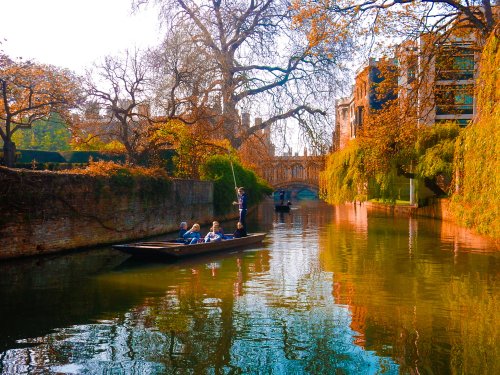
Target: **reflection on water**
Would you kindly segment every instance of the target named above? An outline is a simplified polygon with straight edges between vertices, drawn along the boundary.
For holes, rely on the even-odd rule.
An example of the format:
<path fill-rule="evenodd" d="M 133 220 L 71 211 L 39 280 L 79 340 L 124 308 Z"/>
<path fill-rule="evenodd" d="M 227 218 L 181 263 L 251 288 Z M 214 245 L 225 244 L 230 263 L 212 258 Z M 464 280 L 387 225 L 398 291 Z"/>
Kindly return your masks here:
<path fill-rule="evenodd" d="M 131 260 L 111 249 L 102 249 L 49 258 L 34 259 L 0 264 L 0 373 L 118 374 L 193 373 L 318 374 L 445 374 L 449 373 L 488 374 L 499 373 L 498 254 L 491 251 L 492 245 L 477 237 L 470 237 L 449 224 L 423 219 L 393 218 L 367 212 L 363 205 L 332 207 L 319 202 L 295 204 L 290 213 L 274 213 L 272 204 L 262 206 L 250 219 L 250 229 L 269 231 L 266 242 L 256 248 L 173 262 L 144 263 Z"/>

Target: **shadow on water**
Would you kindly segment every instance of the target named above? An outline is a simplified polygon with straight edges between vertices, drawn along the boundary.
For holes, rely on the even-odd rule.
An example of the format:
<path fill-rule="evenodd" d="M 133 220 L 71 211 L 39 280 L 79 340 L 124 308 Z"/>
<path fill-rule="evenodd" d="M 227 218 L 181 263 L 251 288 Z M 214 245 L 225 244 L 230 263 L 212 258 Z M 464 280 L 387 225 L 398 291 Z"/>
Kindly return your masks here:
<path fill-rule="evenodd" d="M 128 258 L 109 248 L 86 251 L 80 251 L 57 256 L 47 256 L 16 260 L 0 263 L 0 300 L 2 301 L 0 309 L 0 330 L 2 338 L 0 342 L 0 352 L 9 347 L 23 346 L 15 343 L 17 339 L 28 337 L 34 337 L 51 332 L 54 328 L 86 322 L 102 310 L 119 308 L 116 303 L 130 297 L 130 301 L 127 305 L 134 303 L 134 296 L 128 296 L 127 291 L 117 291 L 112 295 L 103 295 L 90 280 L 98 274 L 108 272 Z"/>
<path fill-rule="evenodd" d="M 194 268 L 233 257 L 239 257 L 262 248 L 251 246 L 249 247 L 185 259 L 168 259 L 155 261 L 136 259 L 109 247 L 92 249 L 67 253 L 60 255 L 53 255 L 8 261 L 0 264 L 0 298 L 2 302 L 0 308 L 0 352 L 7 349 L 33 346 L 38 344 L 17 341 L 24 338 L 44 336 L 59 328 L 95 322 L 103 316 L 123 312 L 142 301 L 145 295 L 151 296 L 156 290 L 158 295 L 165 291 L 162 284 L 149 284 L 145 287 L 115 284 L 110 288 L 103 288 L 99 275 L 114 274 L 146 274 L 159 268 L 167 272 L 174 272 L 180 268 Z"/>

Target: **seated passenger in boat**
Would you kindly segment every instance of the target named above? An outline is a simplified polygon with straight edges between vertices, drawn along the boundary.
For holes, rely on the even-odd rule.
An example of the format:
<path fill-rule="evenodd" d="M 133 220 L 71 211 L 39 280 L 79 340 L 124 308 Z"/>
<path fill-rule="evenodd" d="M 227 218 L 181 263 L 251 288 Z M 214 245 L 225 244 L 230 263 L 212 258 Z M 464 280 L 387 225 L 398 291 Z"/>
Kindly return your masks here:
<path fill-rule="evenodd" d="M 209 231 L 205 237 L 205 242 L 209 242 L 220 241 L 225 238 L 225 237 L 224 233 L 218 221 L 214 221 L 212 226 Z"/>
<path fill-rule="evenodd" d="M 222 240 L 222 236 L 219 234 L 212 231 L 208 232 L 204 239 L 205 244 L 206 243 L 211 242 L 215 242 L 220 241 Z"/>
<path fill-rule="evenodd" d="M 210 230 L 220 234 L 222 237 L 223 240 L 225 237 L 225 235 L 223 229 L 220 225 L 218 221 L 213 221 L 212 226 Z"/>
<path fill-rule="evenodd" d="M 237 228 L 234 233 L 233 236 L 235 238 L 237 238 L 246 237 L 247 235 L 246 229 L 244 227 L 241 222 L 238 222 L 237 224 Z"/>
<path fill-rule="evenodd" d="M 184 221 L 180 223 L 178 236 L 177 241 L 178 242 L 182 243 L 185 242 L 184 235 L 187 231 L 187 222 L 184 222 Z"/>
<path fill-rule="evenodd" d="M 200 225 L 197 223 L 195 223 L 190 230 L 187 231 L 183 236 L 184 240 L 188 240 L 188 244 L 196 244 L 201 237 L 200 230 Z"/>

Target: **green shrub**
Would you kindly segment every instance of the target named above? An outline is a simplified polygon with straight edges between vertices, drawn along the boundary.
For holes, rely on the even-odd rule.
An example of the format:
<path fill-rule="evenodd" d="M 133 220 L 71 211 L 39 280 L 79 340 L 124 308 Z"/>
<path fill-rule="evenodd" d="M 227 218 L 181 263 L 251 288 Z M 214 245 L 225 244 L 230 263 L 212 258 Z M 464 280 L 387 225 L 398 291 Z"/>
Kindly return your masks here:
<path fill-rule="evenodd" d="M 202 180 L 214 181 L 214 208 L 216 215 L 225 214 L 231 211 L 233 208 L 232 202 L 237 200 L 235 189 L 235 179 L 238 187 L 244 186 L 248 197 L 248 204 L 251 206 L 257 204 L 263 199 L 265 195 L 271 194 L 272 189 L 266 182 L 261 179 L 251 170 L 244 168 L 239 162 L 232 160 L 234 171 L 234 179 L 231 164 L 231 160 L 228 156 L 216 155 L 209 158 L 200 168 L 200 175 Z"/>

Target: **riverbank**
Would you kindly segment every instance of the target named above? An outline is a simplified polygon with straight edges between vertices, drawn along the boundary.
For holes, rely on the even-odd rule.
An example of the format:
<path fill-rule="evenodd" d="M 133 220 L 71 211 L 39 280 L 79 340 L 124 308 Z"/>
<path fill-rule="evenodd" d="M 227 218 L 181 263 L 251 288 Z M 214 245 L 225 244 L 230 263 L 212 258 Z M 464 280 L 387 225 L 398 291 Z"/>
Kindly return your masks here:
<path fill-rule="evenodd" d="M 20 257 L 53 253 L 58 251 L 97 246 L 158 235 L 177 230 L 180 221 L 197 221 L 201 223 L 207 223 L 213 220 L 213 183 L 209 181 L 179 180 L 175 179 L 163 180 L 152 178 L 116 178 L 58 173 L 47 171 L 16 170 L 0 167 L 0 256 L 0 260 Z"/>
<path fill-rule="evenodd" d="M 500 242 L 498 239 L 487 236 L 472 229 L 463 227 L 456 219 L 451 208 L 451 203 L 449 198 L 437 198 L 430 201 L 429 205 L 423 206 L 404 204 L 391 204 L 379 202 L 374 202 L 370 201 L 366 202 L 356 202 L 356 204 L 364 204 L 368 212 L 382 212 L 389 215 L 404 216 L 415 218 L 421 217 L 424 218 L 430 218 L 451 224 L 457 232 L 457 228 L 461 228 L 463 233 L 467 233 L 467 237 L 473 238 L 478 237 L 474 240 L 480 241 L 480 239 L 484 239 L 492 243 L 498 251 L 500 248 Z"/>
<path fill-rule="evenodd" d="M 450 210 L 450 201 L 446 198 L 436 198 L 427 205 L 425 206 L 419 206 L 416 204 L 392 204 L 380 202 L 375 202 L 371 201 L 363 202 L 368 209 L 376 211 L 383 211 L 388 213 L 416 217 L 427 217 L 447 221 L 455 221 L 452 213 Z"/>

